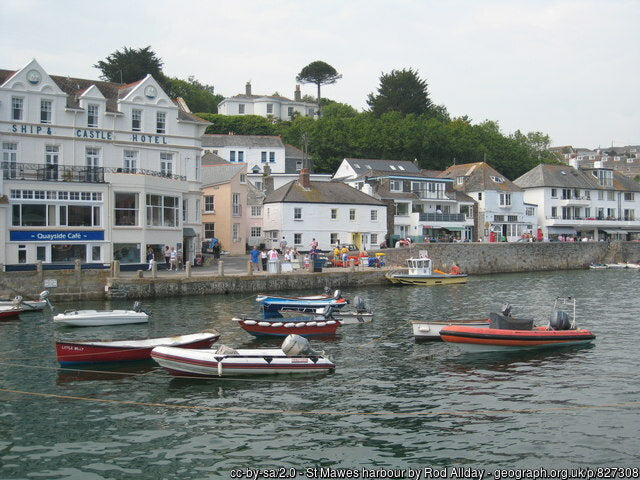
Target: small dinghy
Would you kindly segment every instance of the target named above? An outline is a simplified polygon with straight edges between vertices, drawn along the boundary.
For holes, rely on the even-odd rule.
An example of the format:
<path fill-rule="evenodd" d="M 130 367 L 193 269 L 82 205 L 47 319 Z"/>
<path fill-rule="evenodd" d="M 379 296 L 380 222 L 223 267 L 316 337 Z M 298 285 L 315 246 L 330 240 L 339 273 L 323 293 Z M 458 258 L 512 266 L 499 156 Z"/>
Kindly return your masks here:
<path fill-rule="evenodd" d="M 291 311 L 313 313 L 319 308 L 323 308 L 329 305 L 335 308 L 342 308 L 350 302 L 341 296 L 340 290 L 336 290 L 333 295 L 326 293 L 321 295 L 288 297 L 282 296 L 258 295 L 256 301 L 260 303 L 264 312 Z"/>
<path fill-rule="evenodd" d="M 57 315 L 53 317 L 53 321 L 59 325 L 68 326 L 102 326 L 144 323 L 148 322 L 149 314 L 141 309 L 139 302 L 135 302 L 132 310 L 69 310 Z"/>
<path fill-rule="evenodd" d="M 334 371 L 336 367 L 324 354 L 313 351 L 306 339 L 297 335 L 289 335 L 283 342 L 281 349 L 235 349 L 222 345 L 218 349 L 196 350 L 161 346 L 153 349 L 151 353 L 152 359 L 174 376 L 196 376 L 211 377 L 278 374 L 325 373 Z"/>
<path fill-rule="evenodd" d="M 70 365 L 92 363 L 122 362 L 129 361 L 150 360 L 153 348 L 160 346 L 166 346 L 190 349 L 199 349 L 208 348 L 219 339 L 220 335 L 217 331 L 207 331 L 193 334 L 135 340 L 111 340 L 89 341 L 56 341 L 56 352 L 59 363 L 64 366 Z"/>
<path fill-rule="evenodd" d="M 40 311 L 49 306 L 52 310 L 53 308 L 48 298 L 49 296 L 49 291 L 44 289 L 40 294 L 38 299 L 32 300 L 24 300 L 22 296 L 17 296 L 12 300 L 0 300 L 0 307 L 9 306 L 13 306 L 17 305 L 21 307 L 23 311 Z"/>
<path fill-rule="evenodd" d="M 336 320 L 342 325 L 351 325 L 372 322 L 374 313 L 367 306 L 360 296 L 356 296 L 353 300 L 353 310 L 337 309 L 331 306 L 316 309 L 313 315 L 325 317 L 326 320 Z M 279 318 L 295 316 L 299 316 L 299 312 L 291 312 L 286 310 L 277 312 L 265 312 L 265 319 L 268 321 L 275 318 Z"/>
<path fill-rule="evenodd" d="M 258 318 L 245 316 L 239 317 L 233 317 L 231 321 L 236 321 L 243 329 L 252 335 L 257 336 L 287 336 L 291 334 L 296 334 L 302 336 L 329 335 L 334 335 L 341 324 L 338 320 L 328 319 L 322 316 L 304 316 L 285 318 L 270 317 L 264 318 Z"/>
<path fill-rule="evenodd" d="M 516 319 L 509 316 L 510 308 L 504 309 L 502 314 L 490 313 L 490 325 L 486 327 L 458 326 L 447 326 L 440 331 L 441 338 L 446 342 L 454 343 L 466 351 L 477 352 L 500 351 L 511 351 L 523 349 L 538 349 L 554 347 L 582 345 L 592 342 L 597 336 L 587 330 L 575 328 L 575 299 L 570 297 L 560 297 L 556 299 L 549 323 L 545 326 L 533 326 L 533 319 Z M 572 318 L 562 307 L 570 307 L 574 307 Z"/>
<path fill-rule="evenodd" d="M 17 305 L 13 305 L 11 306 L 0 306 L 0 321 L 13 319 L 19 317 L 19 314 L 24 311 L 22 307 Z"/>

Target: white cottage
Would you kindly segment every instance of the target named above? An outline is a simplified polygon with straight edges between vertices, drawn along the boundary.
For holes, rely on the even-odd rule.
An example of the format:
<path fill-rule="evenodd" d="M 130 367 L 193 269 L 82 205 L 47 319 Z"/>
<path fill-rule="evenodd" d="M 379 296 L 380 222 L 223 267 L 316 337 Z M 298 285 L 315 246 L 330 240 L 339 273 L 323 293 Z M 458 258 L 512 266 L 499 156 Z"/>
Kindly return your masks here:
<path fill-rule="evenodd" d="M 303 168 L 298 179 L 266 195 L 263 206 L 263 226 L 268 248 L 272 246 L 278 247 L 283 236 L 288 245 L 301 250 L 308 250 L 314 238 L 317 241 L 321 250 L 328 250 L 337 244 L 354 244 L 361 249 L 378 248 L 386 233 L 386 204 L 341 182 L 310 182 L 308 172 Z"/>

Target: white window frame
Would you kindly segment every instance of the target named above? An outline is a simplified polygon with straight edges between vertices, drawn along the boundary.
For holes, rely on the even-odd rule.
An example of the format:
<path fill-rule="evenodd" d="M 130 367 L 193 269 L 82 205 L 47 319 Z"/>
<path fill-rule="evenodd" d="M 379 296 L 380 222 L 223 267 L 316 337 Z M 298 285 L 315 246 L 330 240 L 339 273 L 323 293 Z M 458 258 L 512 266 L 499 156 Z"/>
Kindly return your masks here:
<path fill-rule="evenodd" d="M 166 119 L 167 115 L 166 112 L 156 112 L 156 133 L 161 134 L 166 134 L 167 129 L 166 128 Z"/>
<path fill-rule="evenodd" d="M 40 123 L 45 124 L 52 124 L 53 108 L 53 101 L 46 99 L 41 99 L 40 104 Z"/>
<path fill-rule="evenodd" d="M 137 132 L 143 131 L 142 130 L 142 115 L 143 113 L 142 109 L 132 109 L 131 126 L 132 131 Z"/>
<path fill-rule="evenodd" d="M 97 128 L 99 125 L 99 105 L 93 104 L 89 104 L 87 107 L 87 127 L 92 128 Z"/>
<path fill-rule="evenodd" d="M 205 195 L 204 198 L 204 213 L 215 213 L 215 196 L 213 195 Z"/>
<path fill-rule="evenodd" d="M 13 96 L 11 102 L 11 121 L 22 121 L 24 118 L 24 98 L 22 97 Z"/>
<path fill-rule="evenodd" d="M 123 173 L 136 173 L 137 169 L 138 155 L 138 150 L 123 150 Z"/>
<path fill-rule="evenodd" d="M 300 207 L 294 207 L 293 216 L 294 221 L 301 221 L 302 219 L 302 208 Z"/>
<path fill-rule="evenodd" d="M 162 174 L 169 177 L 173 175 L 173 154 L 169 152 L 160 152 L 160 170 Z"/>

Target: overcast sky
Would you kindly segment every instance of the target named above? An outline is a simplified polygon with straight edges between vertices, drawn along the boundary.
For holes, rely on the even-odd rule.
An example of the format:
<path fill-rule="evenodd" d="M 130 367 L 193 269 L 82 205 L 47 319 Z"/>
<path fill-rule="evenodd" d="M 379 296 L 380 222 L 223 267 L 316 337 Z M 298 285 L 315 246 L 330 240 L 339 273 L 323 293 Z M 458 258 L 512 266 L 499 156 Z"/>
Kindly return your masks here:
<path fill-rule="evenodd" d="M 413 68 L 428 82 L 432 102 L 445 106 L 452 116 L 468 115 L 475 124 L 487 120 L 497 121 L 503 133 L 540 131 L 549 135 L 553 145 L 571 145 L 590 148 L 640 144 L 640 0 L 603 0 L 599 1 L 539 0 L 324 0 L 311 2 L 304 0 L 127 0 L 93 1 L 81 0 L 0 0 L 0 69 L 19 69 L 35 57 L 48 73 L 97 80 L 101 72 L 91 66 L 118 49 L 150 47 L 164 62 L 164 74 L 184 79 L 193 74 L 200 82 L 215 86 L 215 92 L 227 97 L 244 92 L 246 82 L 251 81 L 254 94 L 293 96 L 296 75 L 310 62 L 322 59 L 344 76 L 336 84 L 323 87 L 322 95 L 364 110 L 368 93 L 377 92 L 380 75 L 394 69 Z M 303 94 L 315 95 L 315 85 L 302 85 Z"/>

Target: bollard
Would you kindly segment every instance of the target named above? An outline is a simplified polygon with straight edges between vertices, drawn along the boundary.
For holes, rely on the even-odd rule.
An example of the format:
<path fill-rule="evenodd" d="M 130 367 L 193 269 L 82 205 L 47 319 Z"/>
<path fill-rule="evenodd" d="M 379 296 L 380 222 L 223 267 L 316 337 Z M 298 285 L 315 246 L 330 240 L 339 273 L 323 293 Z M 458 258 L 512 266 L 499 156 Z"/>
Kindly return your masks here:
<path fill-rule="evenodd" d="M 224 268 L 223 266 L 224 262 L 223 260 L 219 260 L 218 265 L 218 275 L 220 276 L 224 276 Z"/>
<path fill-rule="evenodd" d="M 185 266 L 186 277 L 189 278 L 191 277 L 191 263 L 187 263 Z"/>
<path fill-rule="evenodd" d="M 144 274 L 142 270 L 138 270 L 136 272 L 137 274 L 137 278 L 143 278 L 144 276 Z"/>
<path fill-rule="evenodd" d="M 247 263 L 247 275 L 251 276 L 252 274 L 253 276 L 253 271 L 252 262 L 249 260 Z"/>
<path fill-rule="evenodd" d="M 111 276 L 115 278 L 119 277 L 120 269 L 120 262 L 119 260 L 115 260 L 111 262 Z"/>
<path fill-rule="evenodd" d="M 157 261 L 153 260 L 151 260 L 152 268 L 151 272 L 152 274 L 152 278 L 155 279 L 157 278 Z"/>
<path fill-rule="evenodd" d="M 349 267 L 351 272 L 354 272 L 355 270 L 355 259 L 351 258 L 350 260 L 349 258 L 350 267 Z"/>

